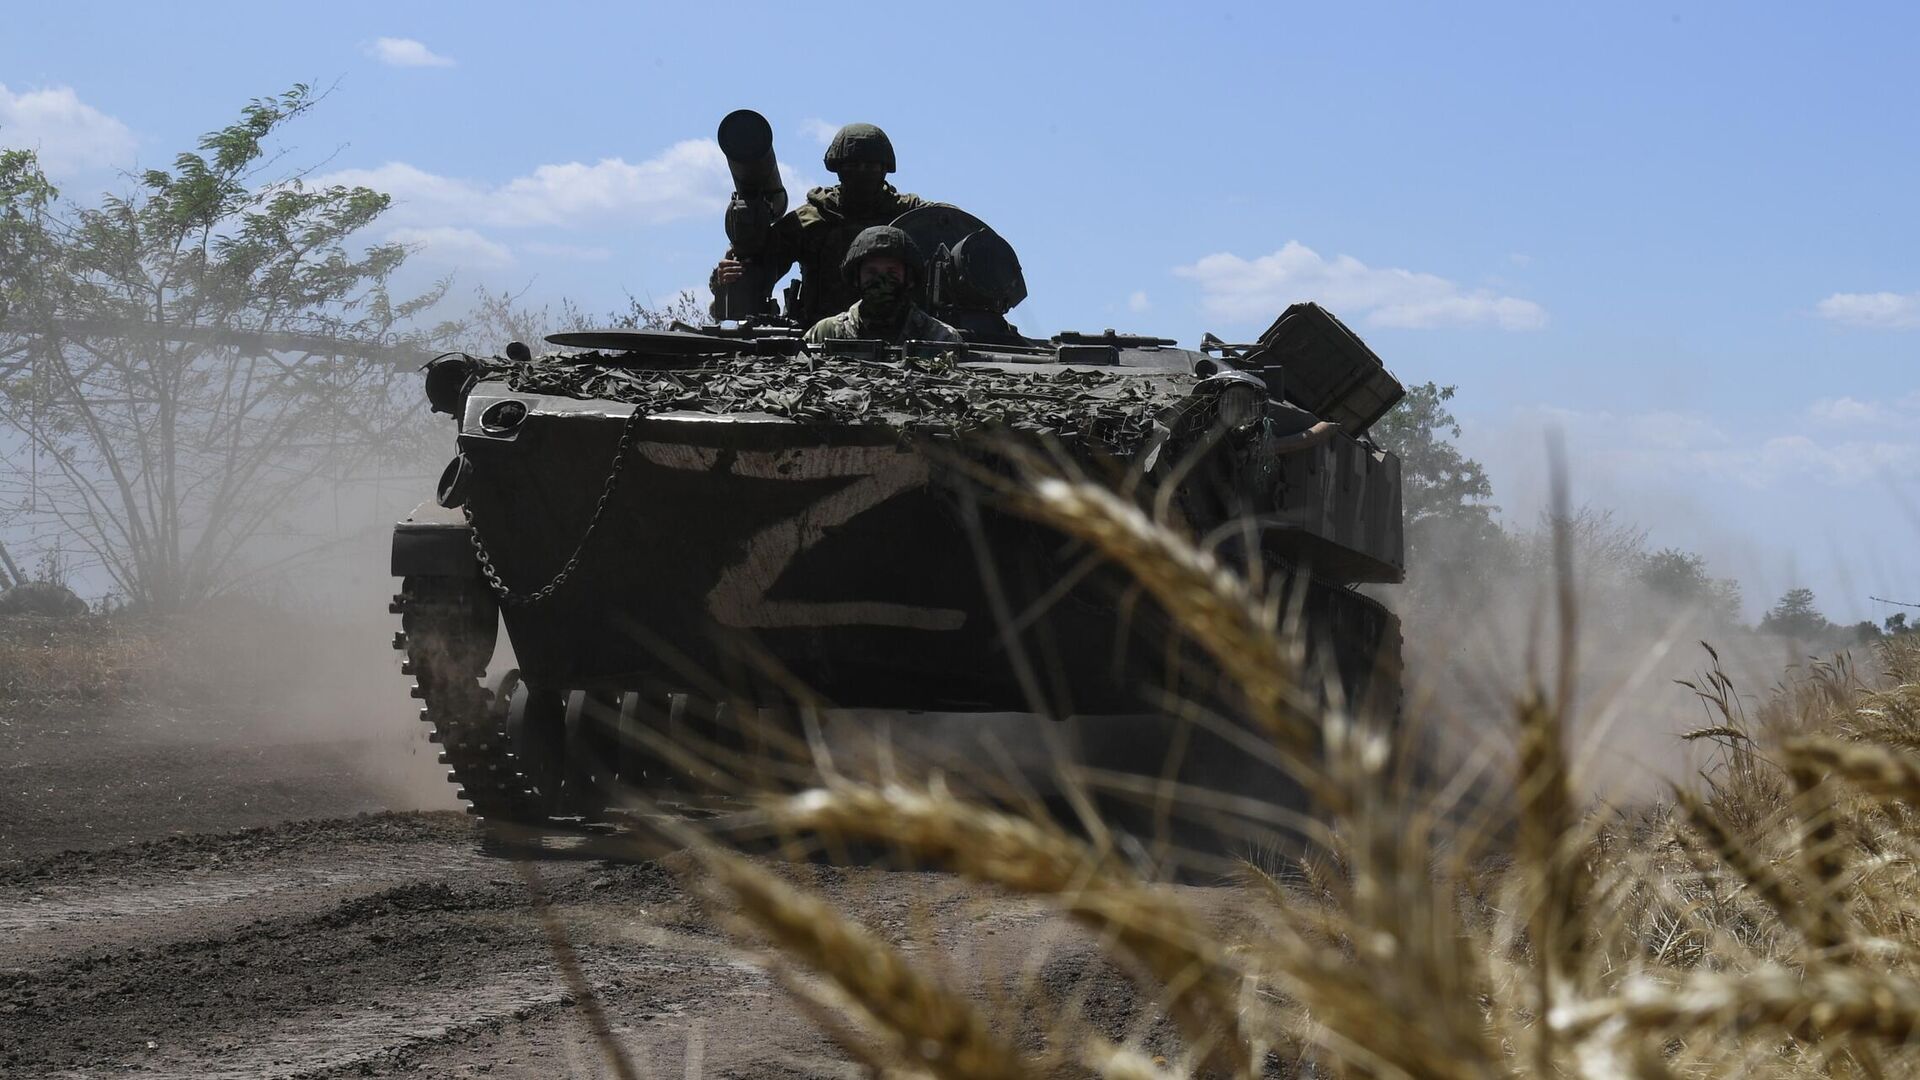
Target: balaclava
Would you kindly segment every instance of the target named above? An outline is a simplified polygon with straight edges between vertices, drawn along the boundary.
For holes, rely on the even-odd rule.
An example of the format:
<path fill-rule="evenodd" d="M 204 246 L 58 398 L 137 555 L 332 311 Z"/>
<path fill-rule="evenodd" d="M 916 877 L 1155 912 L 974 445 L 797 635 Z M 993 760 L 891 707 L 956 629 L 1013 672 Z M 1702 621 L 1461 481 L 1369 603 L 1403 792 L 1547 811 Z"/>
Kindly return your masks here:
<path fill-rule="evenodd" d="M 883 197 L 886 180 L 885 174 L 877 171 L 849 170 L 840 174 L 840 185 L 842 206 L 849 214 L 858 215 L 877 207 Z"/>
<path fill-rule="evenodd" d="M 867 280 L 861 286 L 862 314 L 864 318 L 882 326 L 896 325 L 904 316 L 908 305 L 909 296 L 907 282 L 880 274 Z"/>

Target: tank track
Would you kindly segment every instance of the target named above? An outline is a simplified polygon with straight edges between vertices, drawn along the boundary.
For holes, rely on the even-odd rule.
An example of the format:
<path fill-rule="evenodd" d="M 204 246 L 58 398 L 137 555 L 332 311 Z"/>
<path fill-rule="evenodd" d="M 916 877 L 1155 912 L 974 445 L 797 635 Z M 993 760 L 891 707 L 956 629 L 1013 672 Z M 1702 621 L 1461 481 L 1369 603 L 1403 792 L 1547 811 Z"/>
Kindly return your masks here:
<path fill-rule="evenodd" d="M 492 596 L 480 578 L 410 576 L 402 580 L 402 592 L 395 596 L 389 610 L 401 617 L 402 628 L 394 637 L 392 646 L 406 654 L 401 671 L 415 678 L 411 696 L 422 701 L 419 717 L 434 726 L 429 738 L 443 747 L 437 761 L 449 769 L 448 780 L 455 784 L 469 814 L 488 821 L 526 826 L 554 824 L 537 790 L 516 759 L 507 731 L 507 697 L 481 684 L 496 641 L 498 612 Z M 511 674 L 500 689 L 511 692 Z"/>

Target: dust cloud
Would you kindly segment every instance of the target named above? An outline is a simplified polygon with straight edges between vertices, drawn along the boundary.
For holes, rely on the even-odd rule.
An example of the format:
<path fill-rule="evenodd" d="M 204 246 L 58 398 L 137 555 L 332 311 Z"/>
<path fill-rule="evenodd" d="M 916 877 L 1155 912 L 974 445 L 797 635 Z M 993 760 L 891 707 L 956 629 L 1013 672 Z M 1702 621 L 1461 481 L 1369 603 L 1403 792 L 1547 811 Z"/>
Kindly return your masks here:
<path fill-rule="evenodd" d="M 1706 688 L 1705 673 L 1716 668 L 1733 681 L 1733 707 L 1757 723 L 1760 706 L 1781 682 L 1796 677 L 1814 657 L 1831 656 L 1837 647 L 1761 633 L 1741 623 L 1737 597 L 1683 596 L 1644 579 L 1647 529 L 1602 510 L 1576 510 L 1569 519 L 1574 587 L 1574 695 L 1567 723 L 1576 776 L 1592 797 L 1622 805 L 1649 801 L 1714 766 L 1711 745 L 1684 741 L 1683 733 L 1725 721 L 1681 679 Z M 1429 536 L 1412 551 L 1406 584 L 1376 591 L 1403 618 L 1408 722 L 1438 733 L 1450 768 L 1479 768 L 1501 778 L 1511 757 L 1516 701 L 1531 684 L 1553 690 L 1560 660 L 1559 600 L 1550 526 L 1544 517 L 1533 529 L 1518 534 Z"/>
<path fill-rule="evenodd" d="M 196 723 L 176 735 L 216 746 L 223 752 L 280 760 L 275 768 L 291 786 L 304 783 L 299 758 L 324 759 L 330 768 L 312 770 L 312 783 L 352 785 L 358 802 L 376 810 L 455 809 L 458 805 L 427 733 L 391 642 L 400 622 L 387 608 L 400 583 L 388 575 L 392 525 L 430 495 L 438 465 L 419 460 L 317 486 L 274 534 L 258 537 L 241 551 L 237 586 L 186 614 L 166 618 L 168 670 L 155 697 L 196 707 Z M 419 423 L 446 428 L 446 453 L 451 453 L 453 430 L 446 418 L 429 416 L 422 408 Z"/>
<path fill-rule="evenodd" d="M 383 595 L 356 610 L 284 598 L 269 604 L 242 597 L 216 603 L 182 621 L 180 640 L 175 643 L 176 686 L 185 681 L 208 702 L 206 735 L 231 750 L 247 747 L 269 754 L 325 753 L 351 768 L 352 779 L 387 810 L 452 809 L 457 806 L 424 725 L 415 719 L 418 709 L 390 642 L 399 620 L 386 612 Z M 365 552 L 384 566 L 384 547 Z"/>

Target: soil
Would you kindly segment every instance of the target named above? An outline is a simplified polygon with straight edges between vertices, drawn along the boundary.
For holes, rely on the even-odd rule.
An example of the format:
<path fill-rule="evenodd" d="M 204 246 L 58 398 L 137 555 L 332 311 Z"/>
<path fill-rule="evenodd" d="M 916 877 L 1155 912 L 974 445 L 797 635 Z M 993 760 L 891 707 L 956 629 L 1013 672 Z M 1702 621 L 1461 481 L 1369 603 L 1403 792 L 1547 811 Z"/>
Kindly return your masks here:
<path fill-rule="evenodd" d="M 787 999 L 778 981 L 724 936 L 675 871 L 676 859 L 592 858 L 551 847 L 531 858 L 506 856 L 454 808 L 426 744 L 399 719 L 326 731 L 260 722 L 259 712 L 118 707 L 42 709 L 0 719 L 0 1076 L 302 1077 L 392 1075 L 532 1077 L 613 1075 L 558 967 L 524 873 L 531 867 L 624 1051 L 644 1076 L 853 1076 L 862 1072 Z M 1033 1046 L 1062 1011 L 1153 1048 L 1168 1039 L 1165 1021 L 1083 936 L 1032 902 L 980 895 L 943 874 L 771 863 L 989 1002 Z"/>

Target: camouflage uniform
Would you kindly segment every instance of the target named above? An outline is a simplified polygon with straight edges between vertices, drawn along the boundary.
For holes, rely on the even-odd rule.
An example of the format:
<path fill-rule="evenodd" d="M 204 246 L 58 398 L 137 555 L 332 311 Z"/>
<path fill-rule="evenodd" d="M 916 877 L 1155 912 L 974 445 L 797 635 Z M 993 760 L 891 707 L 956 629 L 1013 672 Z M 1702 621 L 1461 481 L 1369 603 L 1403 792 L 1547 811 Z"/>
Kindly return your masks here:
<path fill-rule="evenodd" d="M 870 204 L 853 211 L 846 208 L 842 185 L 811 189 L 803 204 L 774 223 L 763 251 L 745 270 L 761 283 L 765 295 L 798 262 L 803 286 L 799 309 L 785 314 L 804 327 L 828 316 L 846 311 L 860 296 L 857 287 L 841 278 L 840 268 L 852 240 L 867 227 L 887 224 L 903 214 L 928 203 L 917 195 L 901 193 L 883 181 Z M 891 143 L 880 129 L 867 124 L 849 124 L 836 134 L 823 159 L 827 170 L 839 172 L 845 164 L 869 161 L 893 172 L 895 164 Z M 710 313 L 715 319 L 740 316 L 720 311 L 718 272 L 710 281 L 715 297 Z"/>
<path fill-rule="evenodd" d="M 895 333 L 891 329 L 868 324 L 862 317 L 860 300 L 848 310 L 816 322 L 804 335 L 807 342 L 850 339 L 879 340 L 895 344 L 905 341 L 927 341 L 959 344 L 962 339 L 953 328 L 934 318 L 916 305 L 910 306 L 899 332 Z"/>
<path fill-rule="evenodd" d="M 878 340 L 896 344 L 909 340 L 960 343 L 965 339 L 953 328 L 931 316 L 913 302 L 913 291 L 925 278 L 927 270 L 924 257 L 910 235 L 895 226 L 885 225 L 868 227 L 852 239 L 839 268 L 841 281 L 860 297 L 848 310 L 823 318 L 812 325 L 804 337 L 809 342 L 842 339 Z M 865 284 L 860 280 L 864 265 L 879 257 L 899 262 L 905 275 L 882 274 Z"/>

